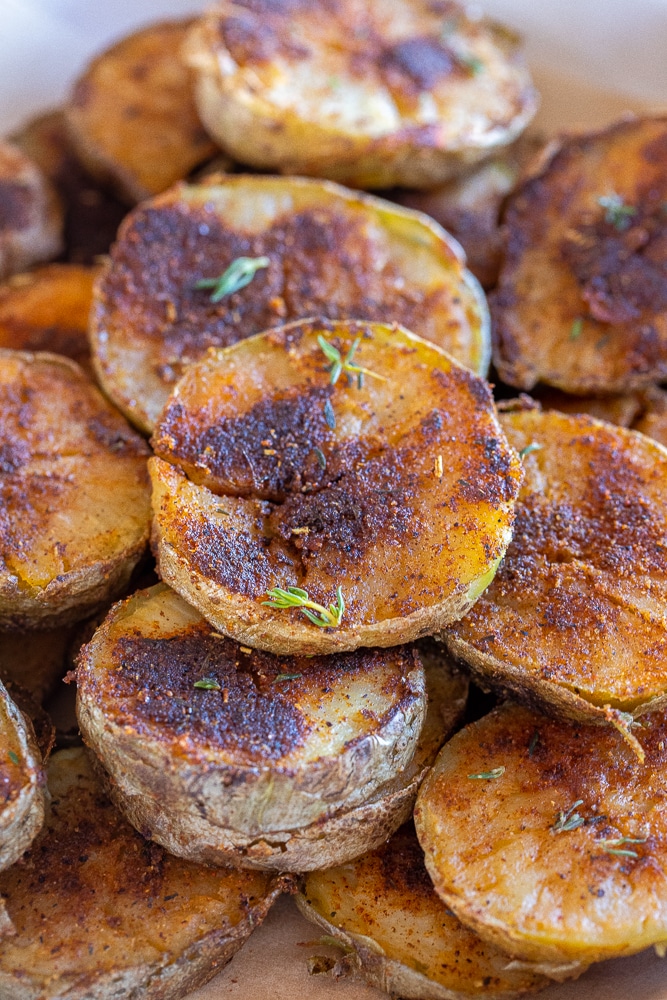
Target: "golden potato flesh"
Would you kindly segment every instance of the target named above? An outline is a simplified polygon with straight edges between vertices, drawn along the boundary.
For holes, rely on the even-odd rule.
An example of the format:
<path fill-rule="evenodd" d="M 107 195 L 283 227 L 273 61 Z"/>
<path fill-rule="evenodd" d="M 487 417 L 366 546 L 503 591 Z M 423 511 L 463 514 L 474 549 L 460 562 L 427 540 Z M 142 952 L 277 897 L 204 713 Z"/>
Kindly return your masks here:
<path fill-rule="evenodd" d="M 431 344 L 399 328 L 377 324 L 304 322 L 251 338 L 190 367 L 168 401 L 153 440 L 157 457 L 150 461 L 153 484 L 154 538 L 161 576 L 219 629 L 246 644 L 278 653 L 328 653 L 369 645 L 389 646 L 419 638 L 462 616 L 487 586 L 508 543 L 521 470 L 498 425 L 488 385 Z M 318 627 L 297 607 L 268 607 L 269 590 L 297 587 L 327 615 L 330 604 L 346 606 L 331 627 Z M 352 367 L 337 378 L 324 348 Z"/>
<path fill-rule="evenodd" d="M 637 714 L 667 702 L 667 451 L 641 435 L 587 418 L 531 411 L 501 414 L 501 423 L 512 445 L 522 454 L 526 478 L 517 505 L 513 540 L 492 584 L 467 616 L 447 630 L 445 637 L 450 650 L 491 683 L 512 690 L 518 698 L 538 699 L 573 717 L 622 722 L 617 710 Z"/>
<path fill-rule="evenodd" d="M 297 179 L 238 176 L 203 185 L 179 187 L 134 211 L 122 226 L 108 266 L 98 284 L 90 332 L 95 365 L 105 391 L 137 426 L 151 432 L 174 383 L 188 363 L 200 359 L 210 347 L 224 347 L 286 321 L 315 316 L 397 322 L 436 343 L 480 374 L 486 373 L 490 353 L 485 300 L 477 282 L 465 269 L 460 247 L 432 221 L 414 212 L 327 183 Z M 251 275 L 251 282 L 218 298 L 215 288 L 198 288 L 200 281 L 214 281 L 247 258 L 262 264 Z"/>
<path fill-rule="evenodd" d="M 161 584 L 117 605 L 79 657 L 77 713 L 83 735 L 111 776 L 112 795 L 134 825 L 180 856 L 211 863 L 302 870 L 297 843 L 290 852 L 270 850 L 270 845 L 297 837 L 301 829 L 342 810 L 361 804 L 411 764 L 426 711 L 423 670 L 416 653 L 404 647 L 386 650 L 367 650 L 330 657 L 276 657 L 244 647 L 214 632 L 207 621 Z"/>
<path fill-rule="evenodd" d="M 62 210 L 54 191 L 38 169 L 18 147 L 10 143 L 0 142 L 0 281 L 34 264 L 57 256 L 62 247 Z"/>
<path fill-rule="evenodd" d="M 667 941 L 667 724 L 661 711 L 647 716 L 641 734 L 647 757 L 642 765 L 617 731 L 550 719 L 524 708 L 507 704 L 459 732 L 446 744 L 420 790 L 414 819 L 428 870 L 440 896 L 461 920 L 486 939 L 521 959 L 537 962 L 585 964 L 635 952 Z"/>
<path fill-rule="evenodd" d="M 45 796 L 41 754 L 38 748 L 32 726 L 9 696 L 4 684 L 0 681 L 0 871 L 15 862 L 28 847 L 40 828 L 44 818 Z M 7 931 L 6 919 L 3 911 L 0 917 L 0 938 Z"/>
<path fill-rule="evenodd" d="M 49 354 L 31 354 L 0 350 L 0 494 L 3 503 L 0 524 L 0 629 L 49 628 L 82 619 L 120 591 L 145 549 L 148 535 L 150 501 L 146 469 L 147 447 L 85 377 L 80 368 L 68 359 Z"/>
<path fill-rule="evenodd" d="M 667 216 L 663 210 L 667 195 L 667 116 L 654 118 L 624 119 L 601 132 L 567 138 L 539 173 L 527 180 L 511 198 L 505 216 L 507 243 L 497 290 L 493 297 L 494 362 L 504 382 L 528 390 L 540 381 L 576 394 L 624 392 L 667 378 Z"/>
<path fill-rule="evenodd" d="M 158 845 L 148 842 L 129 826 L 106 798 L 82 747 L 56 753 L 49 764 L 50 803 L 44 828 L 23 861 L 0 875 L 0 890 L 17 934 L 0 940 L 0 997 L 4 1000 L 84 1000 L 113 997 L 140 997 L 144 1000 L 176 1000 L 215 976 L 263 919 L 280 889 L 279 882 L 261 873 L 206 868 L 170 856 Z"/>
<path fill-rule="evenodd" d="M 117 191 L 132 203 L 165 190 L 215 153 L 217 148 L 207 135 L 199 120 L 195 106 L 190 72 L 180 58 L 180 49 L 192 21 L 183 20 L 154 23 L 123 39 L 95 59 L 76 82 L 65 114 L 70 136 L 79 157 L 93 175 L 112 182 Z"/>
<path fill-rule="evenodd" d="M 91 372 L 88 332 L 88 322 L 92 302 L 93 282 L 97 269 L 78 265 L 52 264 L 14 277 L 0 287 L 0 348 L 35 351 L 46 351 L 67 356 L 83 366 L 86 371 Z"/>
<path fill-rule="evenodd" d="M 515 970 L 509 967 L 511 960 L 507 954 L 481 940 L 475 932 L 467 929 L 438 897 L 424 865 L 424 857 L 411 822 L 404 826 L 385 844 L 350 863 L 305 876 L 296 899 L 300 911 L 355 957 L 352 964 L 370 984 L 404 1000 L 460 1000 L 482 995 L 501 1000 L 545 987 L 550 982 L 545 976 L 527 969 Z"/>
<path fill-rule="evenodd" d="M 433 187 L 512 141 L 530 121 L 536 109 L 536 97 L 515 36 L 502 27 L 469 15 L 456 3 L 440 5 L 424 1 L 375 0 L 371 5 L 342 0 L 333 7 L 327 0 L 293 3 L 247 3 L 227 1 L 215 5 L 194 28 L 184 50 L 197 75 L 196 98 L 202 121 L 224 149 L 241 162 L 282 173 L 322 176 L 361 187 Z"/>

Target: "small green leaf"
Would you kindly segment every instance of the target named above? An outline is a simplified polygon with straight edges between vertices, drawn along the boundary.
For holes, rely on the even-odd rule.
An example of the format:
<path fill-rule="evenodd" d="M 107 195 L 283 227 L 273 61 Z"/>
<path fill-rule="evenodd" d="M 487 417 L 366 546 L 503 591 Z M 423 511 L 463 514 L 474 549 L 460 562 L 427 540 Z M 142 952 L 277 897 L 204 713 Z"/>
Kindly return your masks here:
<path fill-rule="evenodd" d="M 274 679 L 274 682 L 285 681 L 289 681 L 300 678 L 303 675 L 300 673 L 295 673 L 291 674 L 286 673 L 277 675 Z"/>
<path fill-rule="evenodd" d="M 583 331 L 584 321 L 582 317 L 577 317 L 573 322 L 571 328 L 569 340 L 574 340 L 578 339 Z"/>
<path fill-rule="evenodd" d="M 623 198 L 616 193 L 612 193 L 598 198 L 598 202 L 601 207 L 605 209 L 605 213 L 604 217 L 606 222 L 612 225 L 619 231 L 624 231 L 630 226 L 632 217 L 637 214 L 637 207 L 626 205 Z"/>
<path fill-rule="evenodd" d="M 253 279 L 258 270 L 269 267 L 270 259 L 264 256 L 256 258 L 240 257 L 234 260 L 222 274 L 215 278 L 202 279 L 195 284 L 195 289 L 213 289 L 210 300 L 215 303 L 247 286 Z"/>
<path fill-rule="evenodd" d="M 20 762 L 19 758 L 15 752 L 9 749 L 8 754 L 8 755 L 10 759 L 14 764 L 18 766 Z"/>
<path fill-rule="evenodd" d="M 500 778 L 505 772 L 505 766 L 500 766 L 489 771 L 485 771 L 468 775 L 468 779 L 481 780 L 494 780 Z"/>
<path fill-rule="evenodd" d="M 528 455 L 543 448 L 543 445 L 535 442 L 532 442 L 519 451 L 519 458 L 522 459 Z"/>
<path fill-rule="evenodd" d="M 194 687 L 198 689 L 221 691 L 221 686 L 215 678 L 207 677 L 198 680 L 194 682 Z"/>
<path fill-rule="evenodd" d="M 577 800 L 567 811 L 559 811 L 557 818 L 554 824 L 551 828 L 554 833 L 573 831 L 585 823 L 585 819 L 576 812 L 577 807 L 583 804 L 583 800 Z"/>

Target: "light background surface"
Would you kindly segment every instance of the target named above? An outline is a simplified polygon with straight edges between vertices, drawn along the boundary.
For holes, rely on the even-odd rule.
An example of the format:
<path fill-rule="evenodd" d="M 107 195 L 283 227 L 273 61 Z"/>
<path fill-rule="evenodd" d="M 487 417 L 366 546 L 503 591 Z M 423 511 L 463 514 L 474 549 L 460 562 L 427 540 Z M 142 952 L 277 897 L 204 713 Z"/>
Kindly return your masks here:
<path fill-rule="evenodd" d="M 483 10 L 522 31 L 543 98 L 540 123 L 546 130 L 601 124 L 625 110 L 667 105 L 667 0 L 486 0 Z M 134 27 L 156 18 L 184 15 L 201 9 L 201 4 L 185 0 L 0 0 L 0 133 L 17 126 L 27 115 L 57 104 L 90 55 Z M 265 923 L 217 978 L 191 996 L 192 1000 L 380 1000 L 386 995 L 352 980 L 335 981 L 326 976 L 308 976 L 307 957 L 327 951 L 316 943 L 320 932 L 301 918 L 287 898 L 274 907 Z M 546 1000 L 667 1000 L 667 962 L 648 952 L 633 958 L 607 963 L 593 969 L 577 982 L 553 987 L 539 995 Z"/>

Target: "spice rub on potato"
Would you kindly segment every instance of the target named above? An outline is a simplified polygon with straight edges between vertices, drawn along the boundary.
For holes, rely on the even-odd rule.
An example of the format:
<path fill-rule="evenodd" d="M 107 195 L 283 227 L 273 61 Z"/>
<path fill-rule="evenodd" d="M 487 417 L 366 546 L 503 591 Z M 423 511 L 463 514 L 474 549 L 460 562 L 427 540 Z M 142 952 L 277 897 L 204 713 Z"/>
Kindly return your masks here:
<path fill-rule="evenodd" d="M 61 264 L 50 264 L 13 277 L 0 287 L 0 348 L 35 351 L 46 351 L 67 356 L 78 363 L 91 375 L 88 323 L 92 300 L 93 282 L 98 269 L 79 265 Z"/>
<path fill-rule="evenodd" d="M 249 339 L 190 366 L 169 399 L 153 439 L 156 456 L 149 463 L 153 485 L 153 539 L 161 576 L 216 627 L 244 644 L 278 653 L 331 653 L 366 646 L 389 646 L 427 636 L 464 615 L 490 581 L 510 539 L 514 504 L 521 477 L 520 462 L 500 431 L 488 385 L 436 347 L 396 326 L 356 322 L 302 321 Z"/>
<path fill-rule="evenodd" d="M 15 704 L 4 685 L 0 681 L 0 786 L 2 790 L 2 801 L 0 805 L 0 871 L 15 862 L 28 847 L 41 827 L 44 818 L 45 796 L 42 760 L 32 725 Z M 0 938 L 6 932 L 8 927 L 4 909 L 0 907 Z"/>
<path fill-rule="evenodd" d="M 0 141 L 0 281 L 37 263 L 56 257 L 62 248 L 62 213 L 60 204 L 53 189 L 30 159 L 15 145 Z"/>
<path fill-rule="evenodd" d="M 566 138 L 538 174 L 528 179 L 510 199 L 505 218 L 507 244 L 497 290 L 493 298 L 494 362 L 504 382 L 528 390 L 540 381 L 572 393 L 623 392 L 667 378 L 667 216 L 663 210 L 667 197 L 667 115 L 653 118 L 626 118 L 600 132 Z"/>
<path fill-rule="evenodd" d="M 321 0 L 239 0 L 216 4 L 196 25 L 183 50 L 197 74 L 196 95 L 201 119 L 220 145 L 238 161 L 283 173 L 326 177 L 361 187 L 433 187 L 512 141 L 532 118 L 538 102 L 515 35 L 499 25 L 469 16 L 459 4 L 376 0 L 371 4 Z"/>
<path fill-rule="evenodd" d="M 514 969 L 509 956 L 494 946 L 484 943 L 475 932 L 465 927 L 439 898 L 424 865 L 424 856 L 411 822 L 397 831 L 388 842 L 348 864 L 310 873 L 304 877 L 295 899 L 299 910 L 345 950 L 342 967 L 355 970 L 372 985 L 404 1000 L 467 1000 L 480 994 L 502 1000 L 543 988 L 551 982 L 546 976 L 527 967 Z"/>
<path fill-rule="evenodd" d="M 143 839 L 121 816 L 105 796 L 82 747 L 57 752 L 50 760 L 48 778 L 51 799 L 44 828 L 22 861 L 0 875 L 0 889 L 16 934 L 0 941 L 0 997 L 4 1000 L 139 998 L 143 1000 L 177 1000 L 215 976 L 262 921 L 281 888 L 281 880 L 259 873 L 207 868 L 169 856 L 162 848 Z"/>
<path fill-rule="evenodd" d="M 623 726 L 645 711 L 667 705 L 667 452 L 660 445 L 639 434 L 588 418 L 534 410 L 501 414 L 501 423 L 509 440 L 522 456 L 526 478 L 517 504 L 513 538 L 494 580 L 469 614 L 443 634 L 451 653 L 468 663 L 481 680 L 580 720 L 607 722 Z M 633 732 L 642 741 L 641 728 Z"/>
<path fill-rule="evenodd" d="M 66 109 L 66 117 L 71 139 L 78 156 L 93 176 L 112 183 L 119 194 L 133 203 L 164 191 L 218 151 L 201 124 L 195 107 L 191 74 L 180 56 L 180 50 L 192 20 L 155 22 L 124 38 L 94 59 L 77 81 Z"/>
<path fill-rule="evenodd" d="M 667 726 L 663 711 L 648 715 L 641 733 L 647 756 L 643 765 L 615 730 L 554 720 L 509 702 L 462 730 L 446 744 L 421 788 L 414 817 L 428 871 L 441 898 L 466 925 L 500 948 L 525 961 L 584 965 L 633 953 L 667 941 L 667 885 L 665 855 L 667 820 Z"/>
<path fill-rule="evenodd" d="M 2 517 L 0 521 L 0 629 L 48 628 L 83 619 L 119 593 L 146 547 L 149 528 L 150 498 L 146 468 L 147 446 L 100 394 L 74 362 L 57 355 L 0 350 L 0 495 L 2 499 Z"/>
<path fill-rule="evenodd" d="M 133 824 L 175 854 L 207 863 L 299 871 L 309 864 L 324 868 L 365 850 L 364 829 L 358 829 L 356 842 L 327 836 L 342 825 L 338 814 L 362 805 L 411 766 L 427 707 L 423 668 L 413 649 L 365 650 L 328 657 L 277 657 L 242 646 L 213 631 L 210 624 L 169 589 L 159 584 L 116 606 L 79 657 L 77 711 L 82 734 L 110 775 L 111 795 Z M 379 832 L 367 826 L 366 834 L 376 842 L 390 832 L 384 823 Z M 332 832 L 327 830 L 327 819 L 335 818 Z M 299 852 L 303 833 L 306 855 Z"/>
<path fill-rule="evenodd" d="M 202 357 L 209 347 L 225 347 L 276 325 L 311 316 L 398 322 L 436 343 L 479 374 L 486 374 L 490 352 L 486 303 L 477 282 L 466 270 L 459 245 L 428 218 L 381 200 L 326 183 L 302 179 L 237 176 L 202 185 L 180 186 L 135 210 L 123 224 L 109 264 L 98 283 L 91 323 L 92 352 L 98 376 L 105 390 L 129 418 L 144 431 L 151 431 L 168 395 L 187 364 Z"/>

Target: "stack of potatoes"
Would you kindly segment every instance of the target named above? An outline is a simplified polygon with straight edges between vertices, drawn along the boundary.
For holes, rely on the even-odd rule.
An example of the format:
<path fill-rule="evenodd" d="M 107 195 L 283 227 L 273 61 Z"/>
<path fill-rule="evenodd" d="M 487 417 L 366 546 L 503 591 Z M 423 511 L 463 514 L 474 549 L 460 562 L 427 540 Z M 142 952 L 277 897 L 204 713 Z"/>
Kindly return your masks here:
<path fill-rule="evenodd" d="M 0 804 L 0 998 L 179 997 L 216 975 L 285 890 L 342 951 L 335 973 L 354 971 L 395 996 L 422 998 L 518 995 L 582 973 L 594 961 L 667 944 L 667 778 L 667 454 L 660 441 L 667 358 L 667 119 L 625 120 L 602 132 L 564 140 L 526 168 L 540 141 L 523 133 L 537 105 L 516 37 L 454 4 L 376 0 L 371 5 L 225 0 L 198 20 L 151 25 L 99 55 L 77 82 L 67 107 L 29 122 L 0 157 L 0 453 L 0 701 L 4 802 Z M 61 728 L 56 737 L 46 710 L 59 679 L 75 663 L 77 719 L 87 750 Z M 535 390 L 495 406 L 487 375 L 492 353 L 504 397 Z M 499 704 L 467 703 L 470 674 Z M 460 235 L 492 307 L 458 244 L 435 219 Z M 384 199 L 351 188 L 384 189 Z"/>

